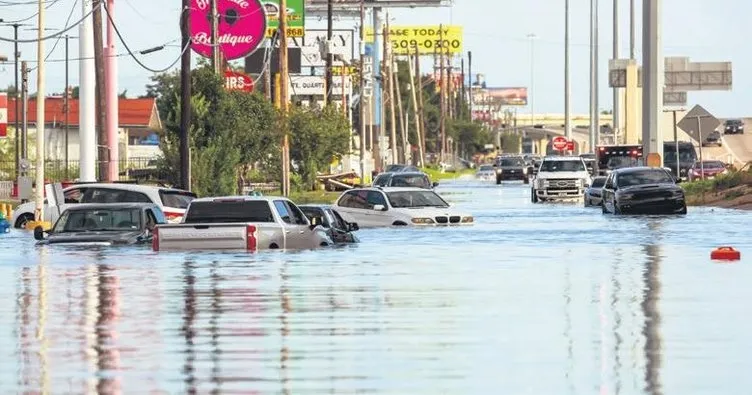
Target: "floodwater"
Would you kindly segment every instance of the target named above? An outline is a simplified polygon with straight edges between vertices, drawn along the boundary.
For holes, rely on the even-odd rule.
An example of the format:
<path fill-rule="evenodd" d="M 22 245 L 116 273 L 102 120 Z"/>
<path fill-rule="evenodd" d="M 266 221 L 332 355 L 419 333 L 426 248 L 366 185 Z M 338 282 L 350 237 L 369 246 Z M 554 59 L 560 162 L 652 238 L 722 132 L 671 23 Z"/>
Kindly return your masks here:
<path fill-rule="evenodd" d="M 528 187 L 516 182 L 502 185 L 460 180 L 438 188 L 447 199 L 476 215 L 474 227 L 427 229 L 363 229 L 360 245 L 329 250 L 243 254 L 207 253 L 153 253 L 150 248 L 94 249 L 34 246 L 30 233 L 15 232 L 0 238 L 0 393 L 175 393 L 342 394 L 748 394 L 752 388 L 752 320 L 749 315 L 752 239 L 749 232 L 752 213 L 692 207 L 686 217 L 613 217 L 577 204 L 530 204 Z M 742 250 L 742 262 L 711 263 L 710 250 L 726 244 Z"/>

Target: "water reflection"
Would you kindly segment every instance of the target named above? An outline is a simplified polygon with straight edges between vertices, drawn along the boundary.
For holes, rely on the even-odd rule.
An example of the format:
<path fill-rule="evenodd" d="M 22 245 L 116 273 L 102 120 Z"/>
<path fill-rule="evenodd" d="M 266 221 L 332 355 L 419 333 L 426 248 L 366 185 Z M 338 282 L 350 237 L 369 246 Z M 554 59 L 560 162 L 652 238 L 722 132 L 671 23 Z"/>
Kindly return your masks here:
<path fill-rule="evenodd" d="M 752 347 L 744 305 L 727 302 L 749 298 L 751 292 L 741 285 L 729 295 L 729 272 L 740 278 L 752 276 L 751 265 L 707 265 L 707 245 L 718 239 L 742 249 L 752 248 L 748 235 L 749 214 L 696 210 L 684 218 L 618 218 L 573 205 L 531 205 L 526 187 L 455 185 L 450 196 L 462 209 L 475 213 L 476 226 L 453 229 L 363 229 L 359 248 L 251 255 L 214 253 L 158 254 L 146 249 L 35 248 L 32 239 L 14 231 L 0 242 L 0 301 L 0 329 L 0 389 L 0 393 L 279 393 L 290 394 L 327 393 L 432 394 L 441 393 L 640 394 L 685 393 L 706 385 L 727 393 L 731 382 L 751 384 L 743 372 L 752 368 L 744 351 Z M 717 326 L 724 325 L 725 347 L 718 347 Z M 719 381 L 717 361 L 729 361 Z M 704 299 L 687 297 L 705 291 Z"/>

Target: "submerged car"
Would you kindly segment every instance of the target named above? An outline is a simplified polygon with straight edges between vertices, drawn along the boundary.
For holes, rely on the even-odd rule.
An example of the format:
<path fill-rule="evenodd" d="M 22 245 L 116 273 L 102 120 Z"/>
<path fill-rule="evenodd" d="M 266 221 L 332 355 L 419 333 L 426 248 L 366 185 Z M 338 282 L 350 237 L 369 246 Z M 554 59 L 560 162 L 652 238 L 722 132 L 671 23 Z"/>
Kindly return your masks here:
<path fill-rule="evenodd" d="M 353 232 L 358 231 L 360 226 L 356 223 L 351 223 L 344 220 L 338 212 L 328 205 L 300 205 L 299 207 L 308 218 L 313 222 L 315 217 L 317 223 L 321 225 L 327 232 L 329 236 L 335 244 L 344 243 L 357 243 L 360 241 Z"/>
<path fill-rule="evenodd" d="M 427 174 L 419 171 L 417 172 L 388 172 L 379 174 L 373 181 L 373 186 L 378 187 L 414 187 L 428 189 L 435 188 L 439 184 L 435 182 L 432 184 Z"/>
<path fill-rule="evenodd" d="M 479 167 L 477 172 L 476 173 L 476 178 L 483 180 L 493 180 L 495 177 L 496 172 L 495 174 L 494 166 L 489 164 L 484 164 Z"/>
<path fill-rule="evenodd" d="M 496 184 L 501 184 L 502 181 L 507 180 L 520 180 L 525 184 L 529 184 L 529 175 L 530 167 L 521 156 L 515 157 L 502 157 L 497 160 L 494 165 L 496 172 Z"/>
<path fill-rule="evenodd" d="M 677 184 L 670 172 L 662 168 L 640 167 L 617 169 L 609 175 L 602 191 L 602 213 L 625 214 L 687 214 L 687 209 L 684 191 Z"/>
<path fill-rule="evenodd" d="M 374 227 L 403 226 L 435 226 L 458 225 L 472 225 L 474 220 L 472 215 L 455 209 L 434 191 L 418 188 L 357 188 L 345 192 L 338 199 L 333 207 L 342 215 L 345 220 L 358 223 L 361 228 Z"/>
<path fill-rule="evenodd" d="M 602 189 L 605 184 L 607 177 L 603 176 L 599 176 L 592 179 L 591 185 L 585 189 L 584 198 L 584 203 L 585 207 L 600 206 L 602 202 Z"/>
<path fill-rule="evenodd" d="M 158 205 L 149 203 L 118 203 L 114 204 L 82 204 L 72 205 L 61 214 L 50 231 L 45 231 L 39 226 L 34 231 L 34 236 L 39 244 L 82 244 L 105 245 L 127 245 L 151 243 L 155 226 L 167 223 L 164 213 Z"/>

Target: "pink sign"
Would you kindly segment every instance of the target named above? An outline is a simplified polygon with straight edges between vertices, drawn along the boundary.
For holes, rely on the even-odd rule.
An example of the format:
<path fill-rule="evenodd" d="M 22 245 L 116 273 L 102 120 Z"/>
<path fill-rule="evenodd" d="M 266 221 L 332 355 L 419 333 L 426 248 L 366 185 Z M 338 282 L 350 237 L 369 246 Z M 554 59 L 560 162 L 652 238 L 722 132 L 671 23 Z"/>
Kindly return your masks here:
<path fill-rule="evenodd" d="M 8 105 L 7 97 L 7 93 L 0 93 L 0 137 L 7 137 L 7 133 L 8 113 L 7 109 Z"/>
<path fill-rule="evenodd" d="M 218 26 L 218 42 L 225 61 L 242 58 L 254 52 L 265 38 L 266 22 L 265 8 L 259 0 L 216 0 L 219 17 Z M 211 9 L 209 0 L 191 0 L 191 31 L 192 49 L 198 54 L 205 57 L 211 57 L 212 52 L 211 39 Z"/>

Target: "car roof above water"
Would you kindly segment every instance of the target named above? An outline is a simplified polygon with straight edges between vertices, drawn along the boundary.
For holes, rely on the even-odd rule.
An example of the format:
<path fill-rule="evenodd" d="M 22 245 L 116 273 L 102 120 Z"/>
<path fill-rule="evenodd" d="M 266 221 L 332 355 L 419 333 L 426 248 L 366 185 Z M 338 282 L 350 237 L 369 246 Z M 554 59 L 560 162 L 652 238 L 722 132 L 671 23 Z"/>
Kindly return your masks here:
<path fill-rule="evenodd" d="M 65 209 L 68 211 L 100 210 L 127 209 L 157 208 L 160 206 L 152 203 L 84 203 L 82 204 L 77 204 L 71 205 Z"/>
<path fill-rule="evenodd" d="M 577 156 L 548 156 L 544 157 L 545 162 L 546 161 L 580 161 L 584 160 L 581 157 Z"/>
<path fill-rule="evenodd" d="M 665 172 L 668 171 L 664 168 L 655 167 L 641 166 L 637 166 L 635 167 L 627 167 L 613 170 L 613 172 L 611 173 L 618 174 L 625 174 L 643 171 L 649 170 L 650 171 L 656 171 L 660 170 Z"/>

